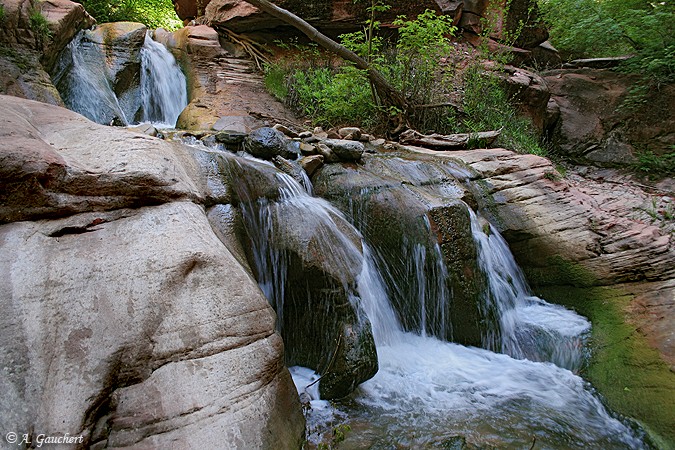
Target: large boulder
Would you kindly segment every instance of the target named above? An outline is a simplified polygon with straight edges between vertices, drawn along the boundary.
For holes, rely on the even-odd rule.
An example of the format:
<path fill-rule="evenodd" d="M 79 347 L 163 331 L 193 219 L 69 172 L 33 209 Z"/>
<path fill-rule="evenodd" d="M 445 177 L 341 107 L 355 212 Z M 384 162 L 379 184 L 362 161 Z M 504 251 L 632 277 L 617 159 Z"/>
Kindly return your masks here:
<path fill-rule="evenodd" d="M 311 368 L 322 375 L 319 390 L 322 398 L 340 398 L 349 394 L 362 382 L 374 376 L 378 368 L 377 356 L 370 323 L 361 306 L 358 281 L 363 265 L 360 235 L 343 216 L 324 201 L 307 195 L 285 175 L 270 165 L 253 162 L 244 163 L 236 158 L 225 155 L 213 155 L 218 159 L 226 159 L 231 165 L 227 172 L 232 179 L 233 195 L 242 217 L 240 234 L 249 261 L 260 284 L 275 307 L 279 318 L 279 327 L 286 346 L 286 360 L 289 365 L 299 365 Z"/>
<path fill-rule="evenodd" d="M 2 329 L 0 422 L 10 429 L 48 435 L 65 434 L 83 437 L 83 447 L 216 448 L 299 448 L 305 424 L 295 388 L 284 364 L 282 339 L 275 331 L 275 315 L 237 251 L 238 247 L 232 223 L 215 234 L 201 203 L 227 201 L 229 195 L 208 171 L 202 174 L 198 151 L 132 132 L 100 126 L 64 109 L 16 98 L 2 97 L 0 111 L 3 147 L 0 162 L 0 180 L 3 208 L 0 229 L 0 304 Z"/>
<path fill-rule="evenodd" d="M 665 84 L 658 90 L 647 90 L 642 97 L 630 91 L 640 87 L 641 80 L 638 75 L 625 74 L 607 69 L 583 68 L 545 72 L 545 80 L 560 111 L 560 119 L 556 127 L 551 130 L 552 139 L 561 155 L 579 162 L 610 166 L 629 166 L 637 162 L 640 152 L 648 150 L 657 155 L 669 154 L 675 144 L 675 112 L 672 106 L 675 95 L 675 84 Z"/>

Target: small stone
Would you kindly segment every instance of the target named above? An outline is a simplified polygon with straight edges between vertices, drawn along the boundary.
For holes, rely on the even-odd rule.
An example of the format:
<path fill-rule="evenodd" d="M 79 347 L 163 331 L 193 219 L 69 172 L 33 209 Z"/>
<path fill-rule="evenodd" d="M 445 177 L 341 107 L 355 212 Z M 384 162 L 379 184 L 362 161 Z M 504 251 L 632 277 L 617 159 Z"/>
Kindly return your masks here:
<path fill-rule="evenodd" d="M 328 139 L 341 139 L 341 137 L 337 131 L 337 130 L 333 128 L 329 130 L 326 133 Z"/>
<path fill-rule="evenodd" d="M 315 127 L 313 131 L 313 134 L 317 135 L 325 132 L 322 127 Z"/>
<path fill-rule="evenodd" d="M 301 154 L 306 156 L 307 155 L 313 155 L 317 153 L 316 147 L 313 145 L 303 142 L 302 141 L 299 145 L 299 149 Z"/>
<path fill-rule="evenodd" d="M 343 138 L 346 139 L 355 140 L 359 140 L 362 134 L 361 130 L 359 128 L 355 127 L 343 127 L 338 130 L 338 134 Z"/>
<path fill-rule="evenodd" d="M 144 134 L 155 137 L 159 134 L 157 130 L 153 125 L 149 124 L 138 124 L 140 125 L 128 127 L 129 130 L 132 131 L 139 133 Z"/>
<path fill-rule="evenodd" d="M 299 139 L 300 138 L 303 139 L 311 138 L 313 135 L 313 133 L 309 131 L 305 131 L 298 134 Z"/>
<path fill-rule="evenodd" d="M 374 139 L 374 137 L 369 134 L 363 133 L 362 133 L 360 138 L 358 140 L 362 142 L 368 142 Z"/>
<path fill-rule="evenodd" d="M 377 139 L 370 141 L 370 144 L 376 147 L 382 146 L 386 143 L 385 139 L 381 138 L 379 139 Z"/>
<path fill-rule="evenodd" d="M 320 155 L 314 155 L 306 156 L 300 160 L 300 164 L 310 178 L 316 171 L 319 168 L 324 164 L 324 156 L 319 154 Z"/>
<path fill-rule="evenodd" d="M 272 128 L 267 127 L 263 127 L 253 131 L 244 139 L 243 146 L 245 151 L 256 157 L 269 160 L 278 155 L 288 159 L 295 159 L 299 154 L 299 149 L 293 145 L 299 143 L 289 141 L 282 133 Z"/>
<path fill-rule="evenodd" d="M 218 143 L 216 137 L 213 135 L 209 135 L 202 137 L 200 140 L 205 146 L 210 147 L 215 147 Z"/>
<path fill-rule="evenodd" d="M 356 141 L 338 140 L 329 139 L 324 141 L 324 144 L 329 147 L 332 151 L 340 160 L 347 161 L 356 161 L 360 160 L 365 150 L 364 144 Z"/>
<path fill-rule="evenodd" d="M 330 163 L 337 162 L 340 160 L 336 154 L 332 151 L 330 147 L 322 143 L 318 143 L 316 147 L 319 154 L 323 156 L 325 163 Z"/>
<path fill-rule="evenodd" d="M 298 137 L 298 133 L 281 124 L 276 123 L 272 128 L 276 130 L 281 132 L 288 137 L 293 138 L 294 138 Z"/>
<path fill-rule="evenodd" d="M 242 143 L 247 135 L 247 133 L 239 131 L 231 130 L 224 130 L 214 134 L 215 140 L 221 143 L 235 145 Z"/>

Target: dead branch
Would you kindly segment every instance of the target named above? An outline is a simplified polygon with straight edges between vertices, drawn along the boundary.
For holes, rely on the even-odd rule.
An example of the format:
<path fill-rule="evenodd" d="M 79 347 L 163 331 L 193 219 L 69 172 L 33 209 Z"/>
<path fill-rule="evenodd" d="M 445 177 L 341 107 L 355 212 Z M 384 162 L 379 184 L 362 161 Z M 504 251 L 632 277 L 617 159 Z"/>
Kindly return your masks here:
<path fill-rule="evenodd" d="M 489 146 L 500 136 L 501 130 L 482 132 L 445 135 L 438 134 L 424 135 L 414 130 L 409 129 L 402 133 L 399 138 L 400 144 L 419 146 L 436 150 L 459 150 L 468 148 L 470 142 L 476 142 L 482 146 Z"/>

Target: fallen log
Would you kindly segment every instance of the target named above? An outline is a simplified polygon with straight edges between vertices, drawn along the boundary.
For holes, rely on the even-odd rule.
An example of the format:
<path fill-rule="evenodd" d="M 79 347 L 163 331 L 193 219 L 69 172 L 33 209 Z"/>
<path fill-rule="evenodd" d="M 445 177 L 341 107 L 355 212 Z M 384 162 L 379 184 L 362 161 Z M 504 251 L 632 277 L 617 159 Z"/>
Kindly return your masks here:
<path fill-rule="evenodd" d="M 399 136 L 399 143 L 406 145 L 410 145 L 419 146 L 435 150 L 458 150 L 467 149 L 470 145 L 473 147 L 488 147 L 500 136 L 501 130 L 497 130 L 484 132 L 455 134 L 446 135 L 436 134 L 425 135 L 409 128 Z"/>

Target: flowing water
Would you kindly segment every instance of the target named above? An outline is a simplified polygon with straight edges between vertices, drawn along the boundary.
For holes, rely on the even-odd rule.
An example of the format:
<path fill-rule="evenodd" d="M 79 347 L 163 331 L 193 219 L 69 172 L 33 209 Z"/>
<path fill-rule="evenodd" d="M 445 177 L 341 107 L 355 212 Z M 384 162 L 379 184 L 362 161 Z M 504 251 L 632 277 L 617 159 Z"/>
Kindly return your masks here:
<path fill-rule="evenodd" d="M 142 117 L 140 122 L 149 122 L 161 127 L 173 128 L 182 110 L 186 107 L 188 102 L 186 84 L 186 79 L 172 54 L 161 44 L 153 40 L 148 31 L 141 52 L 141 83 Z"/>
<path fill-rule="evenodd" d="M 93 121 L 105 125 L 126 125 L 148 122 L 158 127 L 167 128 L 174 127 L 180 114 L 187 104 L 186 79 L 175 59 L 165 47 L 152 39 L 150 32 L 146 33 L 144 42 L 137 57 L 132 56 L 130 49 L 109 48 L 92 37 L 90 31 L 83 30 L 70 42 L 61 55 L 52 75 L 53 81 L 68 108 L 83 115 Z M 128 86 L 122 88 L 117 84 L 122 72 L 126 73 Z M 128 73 L 134 66 L 138 67 L 138 74 L 132 76 Z"/>
<path fill-rule="evenodd" d="M 385 283 L 366 242 L 362 242 L 362 252 L 355 251 L 352 237 L 338 238 L 342 231 L 330 223 L 342 214 L 324 200 L 312 197 L 291 178 L 281 174 L 281 203 L 302 209 L 304 216 L 315 216 L 331 230 L 323 250 L 346 266 L 351 264 L 359 267 L 357 300 L 371 322 L 379 361 L 379 370 L 375 377 L 365 382 L 347 399 L 329 403 L 318 398 L 318 376 L 309 369 L 298 367 L 290 368 L 302 399 L 308 400 L 308 441 L 316 443 L 327 438 L 336 424 L 347 423 L 352 429 L 338 448 L 432 448 L 462 442 L 483 448 L 528 448 L 535 442 L 538 448 L 644 448 L 639 433 L 607 412 L 587 382 L 571 371 L 578 369 L 583 359 L 583 340 L 590 327 L 588 321 L 572 312 L 532 296 L 504 241 L 495 229 L 481 226 L 481 219 L 472 213 L 472 230 L 479 249 L 479 264 L 488 274 L 485 305 L 498 309 L 503 338 L 501 348 L 487 349 L 466 347 L 423 334 L 404 332 L 388 299 Z M 443 276 L 444 268 L 428 273 L 417 269 L 426 265 L 423 251 L 413 245 L 406 256 L 415 267 L 419 298 L 425 299 L 430 276 Z M 268 271 L 268 277 L 260 281 L 263 290 L 279 302 L 284 293 L 272 291 L 284 274 Z M 265 266 L 274 266 L 276 261 L 266 260 Z M 268 222 L 262 220 L 257 223 L 264 228 Z"/>

